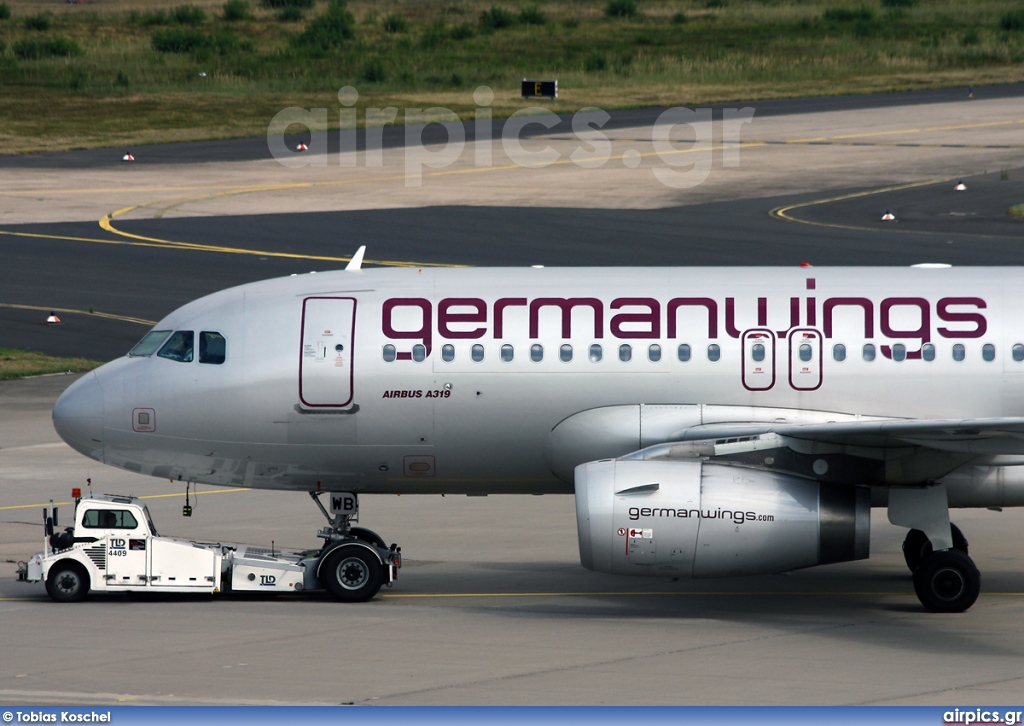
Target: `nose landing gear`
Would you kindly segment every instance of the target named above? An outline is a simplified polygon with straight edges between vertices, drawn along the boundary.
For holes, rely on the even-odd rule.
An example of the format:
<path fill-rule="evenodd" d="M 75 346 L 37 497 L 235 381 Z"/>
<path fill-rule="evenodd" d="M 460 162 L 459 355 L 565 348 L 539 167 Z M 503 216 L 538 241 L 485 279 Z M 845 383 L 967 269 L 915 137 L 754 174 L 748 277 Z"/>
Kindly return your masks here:
<path fill-rule="evenodd" d="M 352 522 L 358 521 L 358 496 L 352 493 L 330 493 L 330 513 L 319 499 L 321 492 L 310 492 L 311 497 L 330 524 L 317 533 L 324 541 L 317 572 L 320 585 L 336 599 L 343 602 L 362 602 L 372 599 L 384 584 L 390 586 L 397 577 L 401 562 L 401 548 L 394 544 L 387 546 L 379 535 L 368 529 L 350 526 Z"/>

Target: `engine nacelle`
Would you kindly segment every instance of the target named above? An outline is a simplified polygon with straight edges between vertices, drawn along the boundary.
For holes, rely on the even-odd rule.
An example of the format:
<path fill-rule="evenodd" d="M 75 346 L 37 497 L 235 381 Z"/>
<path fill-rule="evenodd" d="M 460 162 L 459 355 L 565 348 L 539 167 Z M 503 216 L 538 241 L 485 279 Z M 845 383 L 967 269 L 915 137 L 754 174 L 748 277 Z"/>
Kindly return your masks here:
<path fill-rule="evenodd" d="M 816 565 L 868 558 L 870 526 L 870 492 L 866 488 L 826 485 L 789 475 L 725 465 L 683 461 L 603 460 L 580 465 L 575 470 L 576 510 L 582 566 L 603 573 L 687 577 L 711 577 L 779 573 Z"/>

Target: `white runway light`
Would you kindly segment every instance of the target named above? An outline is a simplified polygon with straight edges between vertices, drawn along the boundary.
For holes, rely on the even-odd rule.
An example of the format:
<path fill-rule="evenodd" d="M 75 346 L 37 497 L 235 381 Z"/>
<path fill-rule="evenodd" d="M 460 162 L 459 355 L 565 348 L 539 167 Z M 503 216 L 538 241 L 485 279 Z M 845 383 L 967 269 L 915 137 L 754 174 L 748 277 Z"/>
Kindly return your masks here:
<path fill-rule="evenodd" d="M 51 312 L 47 319 L 47 324 L 60 324 L 61 320 L 56 316 L 55 312 Z"/>
<path fill-rule="evenodd" d="M 954 190 L 957 191 L 966 191 L 967 189 L 966 185 L 961 181 L 956 185 L 956 186 Z"/>
<path fill-rule="evenodd" d="M 126 151 L 125 155 L 122 157 L 122 161 L 125 162 L 132 162 L 135 160 L 133 155 L 129 152 Z"/>
<path fill-rule="evenodd" d="M 881 217 L 883 221 L 895 221 L 896 219 L 894 215 L 892 214 L 890 210 L 886 210 L 885 214 Z"/>

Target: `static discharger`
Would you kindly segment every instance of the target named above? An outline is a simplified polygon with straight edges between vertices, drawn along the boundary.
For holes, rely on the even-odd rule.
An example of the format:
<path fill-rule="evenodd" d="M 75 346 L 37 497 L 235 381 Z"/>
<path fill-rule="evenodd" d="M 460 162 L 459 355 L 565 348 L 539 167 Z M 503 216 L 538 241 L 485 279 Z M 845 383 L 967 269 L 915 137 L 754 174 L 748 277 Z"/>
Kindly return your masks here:
<path fill-rule="evenodd" d="M 896 219 L 894 215 L 892 214 L 890 210 L 886 210 L 885 214 L 881 217 L 882 221 L 895 221 Z"/>

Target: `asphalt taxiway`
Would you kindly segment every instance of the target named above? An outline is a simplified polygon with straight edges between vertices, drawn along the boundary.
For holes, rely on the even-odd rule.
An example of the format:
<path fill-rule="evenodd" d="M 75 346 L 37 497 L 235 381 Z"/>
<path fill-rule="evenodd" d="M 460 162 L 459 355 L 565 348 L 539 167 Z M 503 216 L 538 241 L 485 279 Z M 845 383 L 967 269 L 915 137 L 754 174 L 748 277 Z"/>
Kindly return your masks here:
<path fill-rule="evenodd" d="M 871 559 L 771 577 L 681 582 L 607 577 L 579 567 L 572 497 L 363 497 L 361 523 L 402 545 L 407 560 L 398 583 L 370 604 L 344 607 L 318 595 L 281 597 L 97 597 L 73 606 L 49 603 L 41 586 L 15 583 L 13 564 L 41 548 L 40 507 L 91 479 L 95 490 L 144 495 L 163 534 L 298 548 L 314 544 L 319 515 L 304 495 L 200 488 L 192 518 L 182 518 L 180 486 L 104 467 L 69 450 L 51 429 L 49 410 L 70 376 L 0 384 L 0 703 L 708 704 L 1015 703 L 1024 689 L 1024 513 L 955 512 L 983 576 L 982 597 L 965 615 L 933 615 L 922 611 L 899 552 L 903 533 L 874 512 Z M 198 295 L 254 279 L 340 267 L 360 243 L 369 245 L 369 258 L 384 264 L 560 265 L 829 264 L 1023 264 L 1024 227 L 1004 212 L 1024 200 L 1021 89 L 990 94 L 981 89 L 969 103 L 962 94 L 872 103 L 807 100 L 755 120 L 744 132 L 738 167 L 727 167 L 719 143 L 706 182 L 688 190 L 665 187 L 652 172 L 668 163 L 654 152 L 650 120 L 611 129 L 612 159 L 598 170 L 567 162 L 536 169 L 496 155 L 488 168 L 466 158 L 410 187 L 399 144 L 384 149 L 382 166 L 287 170 L 234 146 L 221 160 L 154 148 L 154 162 L 121 167 L 96 152 L 11 161 L 0 181 L 0 345 L 107 359 L 121 354 L 159 317 Z M 577 144 L 558 129 L 529 138 L 533 148 L 548 144 L 566 159 Z M 62 326 L 44 324 L 48 310 L 61 310 Z M 880 221 L 887 208 L 897 221 Z"/>

